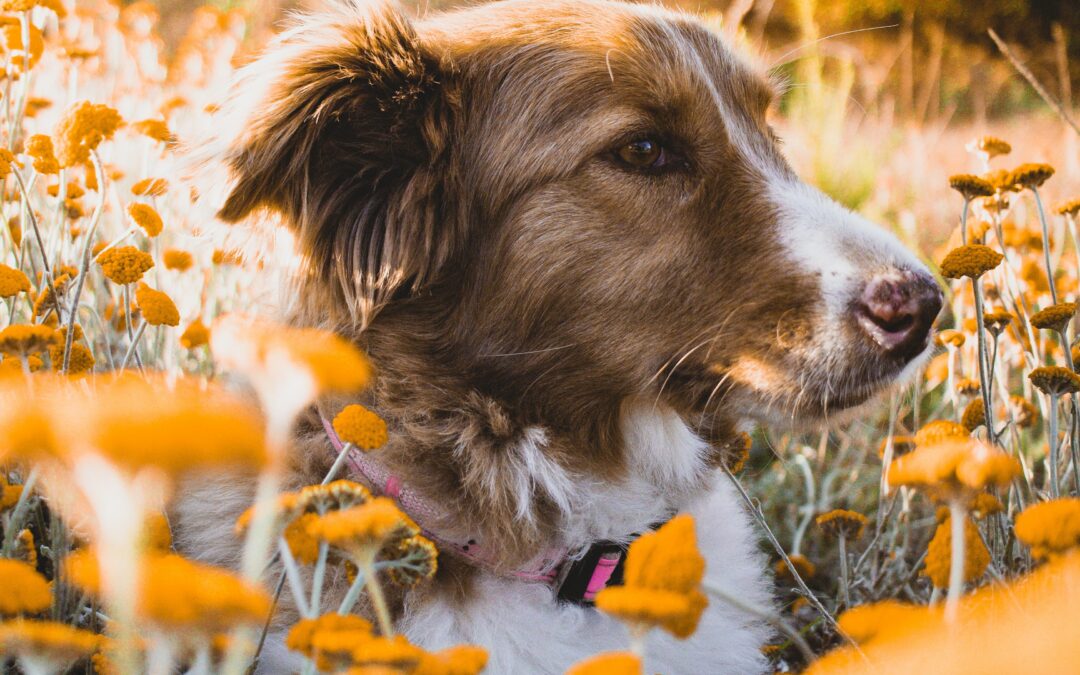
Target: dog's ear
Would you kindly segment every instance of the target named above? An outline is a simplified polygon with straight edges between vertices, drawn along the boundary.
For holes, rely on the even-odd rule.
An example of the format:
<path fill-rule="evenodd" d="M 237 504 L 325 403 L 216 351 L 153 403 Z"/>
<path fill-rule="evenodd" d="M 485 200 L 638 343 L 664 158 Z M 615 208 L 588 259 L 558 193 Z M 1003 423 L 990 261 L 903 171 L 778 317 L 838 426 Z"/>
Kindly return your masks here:
<path fill-rule="evenodd" d="M 445 200 L 452 102 L 450 75 L 418 37 L 408 18 L 396 6 L 384 5 L 350 5 L 325 14 L 305 17 L 271 44 L 264 56 L 243 70 L 223 111 L 226 125 L 215 133 L 224 141 L 220 151 L 231 177 L 218 217 L 228 223 L 244 219 L 255 210 L 277 211 L 296 231 L 312 277 L 349 309 L 352 322 L 364 325 L 391 296 L 406 289 L 414 292 L 430 282 L 460 245 L 461 234 Z"/>

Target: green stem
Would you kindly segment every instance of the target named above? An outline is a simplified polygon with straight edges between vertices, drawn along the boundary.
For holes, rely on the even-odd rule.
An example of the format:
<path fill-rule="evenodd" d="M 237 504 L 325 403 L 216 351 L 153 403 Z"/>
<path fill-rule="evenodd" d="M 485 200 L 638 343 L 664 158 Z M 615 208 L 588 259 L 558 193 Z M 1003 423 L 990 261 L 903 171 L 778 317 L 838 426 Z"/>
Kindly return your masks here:
<path fill-rule="evenodd" d="M 838 539 L 840 571 L 840 578 L 841 600 L 845 608 L 850 608 L 851 606 L 849 587 L 849 578 L 847 554 L 846 538 L 842 533 Z"/>
<path fill-rule="evenodd" d="M 315 618 L 316 614 L 311 612 L 307 602 L 300 577 L 298 565 L 284 537 L 278 537 L 278 549 L 290 588 L 300 614 L 306 618 Z"/>
<path fill-rule="evenodd" d="M 1058 396 L 1055 392 L 1050 394 L 1049 421 L 1048 455 L 1050 490 L 1052 498 L 1057 499 L 1060 495 L 1058 427 L 1057 413 L 1058 403 Z"/>
<path fill-rule="evenodd" d="M 1040 196 L 1037 188 L 1033 187 L 1030 189 L 1034 195 L 1041 224 L 1043 237 L 1043 242 L 1044 260 L 1048 279 L 1048 283 L 1052 298 L 1054 304 L 1058 304 L 1058 297 L 1052 264 L 1050 254 L 1050 245 L 1049 228 Z"/>
<path fill-rule="evenodd" d="M 995 427 L 993 421 L 992 396 L 992 381 L 989 369 L 989 359 L 986 342 L 983 302 L 979 280 L 976 278 L 972 278 L 973 293 L 975 302 L 977 325 L 977 340 L 979 356 L 979 368 L 980 384 L 985 410 L 985 421 L 990 442 L 996 445 Z"/>
<path fill-rule="evenodd" d="M 965 557 L 965 524 L 966 514 L 963 504 L 958 500 L 954 500 L 949 504 L 951 527 L 951 553 L 949 583 L 945 613 L 947 621 L 953 622 L 957 616 L 959 601 L 963 590 Z"/>
<path fill-rule="evenodd" d="M 120 367 L 121 370 L 125 369 L 130 360 L 132 355 L 136 353 L 138 344 L 144 333 L 148 324 L 145 319 L 140 325 L 133 338 L 131 343 L 122 360 Z"/>
<path fill-rule="evenodd" d="M 393 626 L 388 607 L 381 585 L 378 581 L 372 555 L 359 562 L 363 565 L 363 570 L 366 581 L 367 590 L 375 610 L 381 633 L 383 637 L 390 637 L 394 635 Z"/>
<path fill-rule="evenodd" d="M 31 494 L 39 475 L 39 468 L 34 465 L 23 484 L 21 493 L 17 502 L 6 523 L 2 551 L 4 557 L 10 557 L 13 549 L 15 537 L 22 528 L 19 526 Z"/>

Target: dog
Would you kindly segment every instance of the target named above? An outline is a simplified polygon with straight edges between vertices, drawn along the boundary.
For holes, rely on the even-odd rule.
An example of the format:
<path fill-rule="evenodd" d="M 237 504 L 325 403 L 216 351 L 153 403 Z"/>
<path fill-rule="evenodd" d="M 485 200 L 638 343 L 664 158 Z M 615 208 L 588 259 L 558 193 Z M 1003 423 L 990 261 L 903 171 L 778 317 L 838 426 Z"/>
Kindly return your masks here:
<path fill-rule="evenodd" d="M 443 546 L 436 579 L 395 599 L 395 628 L 426 649 L 473 642 L 490 650 L 490 673 L 559 673 L 589 654 L 628 648 L 627 630 L 587 603 L 596 566 L 579 564 L 595 552 L 619 559 L 628 541 L 681 511 L 694 514 L 708 582 L 752 606 L 770 607 L 767 566 L 738 495 L 719 467 L 737 435 L 755 424 L 807 426 L 856 407 L 918 368 L 943 298 L 931 274 L 893 237 L 800 181 L 786 162 L 766 115 L 776 88 L 695 17 L 654 6 L 595 0 L 506 0 L 413 19 L 395 5 L 344 4 L 301 18 L 240 74 L 205 152 L 229 170 L 217 217 L 230 223 L 269 213 L 294 232 L 303 257 L 292 322 L 333 329 L 366 350 L 378 370 L 376 382 L 361 400 L 387 420 L 390 441 L 365 459 L 396 481 L 394 490 L 355 465 L 351 477 L 399 497 L 402 485 L 426 511 L 420 524 Z M 762 619 L 714 599 L 693 637 L 683 642 L 653 630 L 647 641 L 647 673 L 761 673 L 769 666 L 759 649 L 771 632 Z M 251 489 L 226 478 L 205 482 L 182 499 L 172 514 L 178 549 L 203 559 L 231 565 L 237 559 L 230 518 L 250 503 Z M 334 458 L 333 437 L 319 421 L 343 402 L 325 402 L 298 426 L 289 486 L 318 483 Z M 287 672 L 297 666 L 282 645 L 283 618 L 262 653 L 260 672 Z"/>

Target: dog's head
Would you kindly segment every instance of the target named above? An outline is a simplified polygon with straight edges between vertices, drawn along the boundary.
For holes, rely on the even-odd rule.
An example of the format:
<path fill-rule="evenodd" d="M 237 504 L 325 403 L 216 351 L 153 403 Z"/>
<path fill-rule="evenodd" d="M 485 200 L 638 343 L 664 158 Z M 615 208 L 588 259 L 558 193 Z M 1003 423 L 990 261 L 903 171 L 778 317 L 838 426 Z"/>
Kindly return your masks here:
<path fill-rule="evenodd" d="M 569 426 L 599 406 L 614 406 L 630 397 L 660 398 L 685 414 L 807 421 L 858 404 L 900 376 L 924 351 L 942 296 L 926 269 L 891 236 L 799 181 L 785 161 L 765 117 L 774 90 L 717 36 L 690 17 L 652 7 L 591 0 L 508 0 L 414 22 L 392 7 L 343 8 L 303 20 L 247 71 L 227 108 L 238 126 L 223 127 L 224 155 L 234 177 L 219 216 L 231 222 L 263 209 L 279 212 L 296 231 L 309 264 L 305 303 L 372 336 L 391 329 L 524 418 Z"/>

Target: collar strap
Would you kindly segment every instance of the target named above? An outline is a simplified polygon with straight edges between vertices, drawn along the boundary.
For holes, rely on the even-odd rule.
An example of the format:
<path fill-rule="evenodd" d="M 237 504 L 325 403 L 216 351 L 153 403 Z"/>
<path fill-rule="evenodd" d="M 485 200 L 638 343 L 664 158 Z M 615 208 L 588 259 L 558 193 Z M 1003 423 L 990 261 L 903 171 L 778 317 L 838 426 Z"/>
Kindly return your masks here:
<path fill-rule="evenodd" d="M 345 458 L 352 479 L 362 482 L 374 492 L 391 498 L 419 525 L 424 535 L 435 542 L 442 551 L 449 551 L 477 566 L 494 573 L 528 582 L 548 584 L 554 588 L 561 600 L 579 604 L 591 604 L 596 594 L 605 587 L 622 583 L 622 572 L 628 545 L 605 541 L 595 543 L 580 556 L 572 559 L 565 548 L 549 549 L 521 567 L 508 572 L 497 572 L 494 551 L 479 537 L 465 537 L 451 536 L 432 528 L 444 512 L 417 492 L 362 450 L 350 445 Z M 337 455 L 347 450 L 328 419 L 320 416 L 325 431 Z"/>

